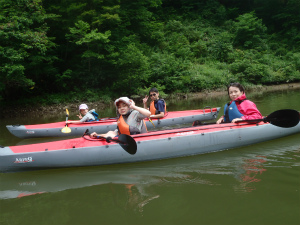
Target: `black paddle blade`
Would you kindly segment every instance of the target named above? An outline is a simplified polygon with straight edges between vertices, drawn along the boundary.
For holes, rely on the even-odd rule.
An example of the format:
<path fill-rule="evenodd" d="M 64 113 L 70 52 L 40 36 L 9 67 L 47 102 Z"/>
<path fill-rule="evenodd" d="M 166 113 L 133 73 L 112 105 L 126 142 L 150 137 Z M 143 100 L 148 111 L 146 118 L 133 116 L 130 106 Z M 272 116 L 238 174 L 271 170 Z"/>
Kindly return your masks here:
<path fill-rule="evenodd" d="M 130 136 L 125 134 L 122 134 L 118 137 L 119 143 L 123 149 L 129 153 L 129 154 L 134 155 L 137 151 L 137 145 L 135 140 Z"/>
<path fill-rule="evenodd" d="M 284 110 L 279 110 L 272 113 L 264 119 L 264 122 L 268 122 L 276 126 L 287 128 L 293 127 L 297 125 L 299 122 L 299 112 L 295 110 L 289 109 L 282 109 Z"/>

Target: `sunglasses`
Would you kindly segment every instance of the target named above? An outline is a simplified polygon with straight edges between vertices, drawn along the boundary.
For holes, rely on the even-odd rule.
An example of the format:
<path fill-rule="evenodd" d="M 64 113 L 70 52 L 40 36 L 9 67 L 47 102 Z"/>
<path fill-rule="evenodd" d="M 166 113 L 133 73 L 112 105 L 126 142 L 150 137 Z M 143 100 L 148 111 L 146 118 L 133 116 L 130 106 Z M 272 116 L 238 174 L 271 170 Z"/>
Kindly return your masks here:
<path fill-rule="evenodd" d="M 156 96 L 156 93 L 152 94 L 150 94 L 150 97 L 155 96 Z"/>

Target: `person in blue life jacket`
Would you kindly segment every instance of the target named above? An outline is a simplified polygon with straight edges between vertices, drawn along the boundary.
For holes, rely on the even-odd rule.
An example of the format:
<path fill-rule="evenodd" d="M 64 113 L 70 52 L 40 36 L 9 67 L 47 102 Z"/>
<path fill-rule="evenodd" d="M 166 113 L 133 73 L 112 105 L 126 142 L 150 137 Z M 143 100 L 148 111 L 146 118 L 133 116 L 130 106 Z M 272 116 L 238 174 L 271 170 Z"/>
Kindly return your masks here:
<path fill-rule="evenodd" d="M 81 104 L 79 107 L 79 115 L 76 116 L 78 116 L 80 120 L 70 120 L 66 122 L 69 123 L 77 123 L 88 122 L 97 121 L 98 119 L 98 115 L 95 111 L 95 109 L 89 110 L 87 105 L 85 104 Z"/>
<path fill-rule="evenodd" d="M 166 103 L 164 99 L 159 99 L 159 93 L 157 89 L 155 88 L 151 88 L 149 92 L 149 95 L 148 97 L 147 94 L 143 100 L 144 108 L 147 109 L 147 102 L 150 96 L 151 101 L 150 104 L 149 111 L 150 109 L 151 114 L 150 118 L 154 118 L 156 119 L 163 118 L 166 114 Z"/>
<path fill-rule="evenodd" d="M 110 137 L 112 138 L 118 135 L 123 134 L 132 135 L 136 134 L 147 133 L 147 128 L 144 119 L 150 116 L 151 114 L 149 110 L 136 106 L 133 100 L 132 100 L 127 97 L 121 97 L 117 99 L 116 99 L 114 103 L 116 107 L 118 119 L 117 124 L 117 129 L 113 131 L 108 131 L 107 133 L 103 134 L 98 134 L 94 132 L 90 134 L 90 137 L 95 138 L 105 137 L 104 138 Z"/>
<path fill-rule="evenodd" d="M 219 124 L 224 122 L 228 122 L 235 123 L 236 121 L 245 120 L 250 120 L 261 119 L 263 118 L 261 114 L 254 103 L 246 98 L 244 87 L 239 83 L 232 83 L 227 87 L 228 94 L 231 100 L 229 103 L 225 104 L 224 111 L 224 115 L 220 117 L 218 121 L 215 123 Z"/>

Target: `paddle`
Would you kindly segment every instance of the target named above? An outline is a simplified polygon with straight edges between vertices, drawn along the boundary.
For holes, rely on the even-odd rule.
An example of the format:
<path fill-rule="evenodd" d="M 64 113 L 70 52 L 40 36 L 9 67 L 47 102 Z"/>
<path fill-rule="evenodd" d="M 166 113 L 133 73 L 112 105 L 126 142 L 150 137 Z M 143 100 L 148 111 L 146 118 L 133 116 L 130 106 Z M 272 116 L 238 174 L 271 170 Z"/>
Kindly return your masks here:
<path fill-rule="evenodd" d="M 65 127 L 60 131 L 63 133 L 70 133 L 71 131 L 71 129 L 69 128 L 67 123 L 69 114 L 68 109 L 66 109 L 66 123 Z"/>
<path fill-rule="evenodd" d="M 288 128 L 296 126 L 299 122 L 299 112 L 295 110 L 289 109 L 282 109 L 284 110 L 279 110 L 272 113 L 266 117 L 262 119 L 252 120 L 248 120 L 236 121 L 236 123 L 247 122 L 259 122 L 263 121 L 265 123 L 269 122 L 271 124 L 279 127 Z"/>
<path fill-rule="evenodd" d="M 102 136 L 97 136 L 97 138 L 100 138 L 106 140 L 106 142 L 111 143 L 109 142 L 114 142 L 119 143 L 122 148 L 127 152 L 132 155 L 134 155 L 137 151 L 137 145 L 135 140 L 130 136 L 125 134 L 120 134 L 122 135 L 119 135 L 117 139 L 116 139 L 109 137 L 106 138 Z M 83 135 L 83 136 L 85 139 L 84 135 L 89 135 L 89 131 L 88 128 Z M 98 141 L 96 140 L 92 140 L 93 141 Z M 88 140 L 90 140 L 91 139 L 87 139 Z"/>
<path fill-rule="evenodd" d="M 155 126 L 150 117 L 149 118 L 150 123 L 151 122 L 155 129 Z"/>
<path fill-rule="evenodd" d="M 242 120 L 234 122 L 236 123 L 240 123 L 244 122 L 253 123 L 262 122 L 266 123 L 268 122 L 271 124 L 279 127 L 288 128 L 296 126 L 299 122 L 299 112 L 295 110 L 289 109 L 281 109 L 283 110 L 278 110 L 272 113 L 266 117 L 262 119 L 248 120 Z M 216 124 L 214 123 L 201 123 L 201 121 L 194 121 L 193 126 Z"/>

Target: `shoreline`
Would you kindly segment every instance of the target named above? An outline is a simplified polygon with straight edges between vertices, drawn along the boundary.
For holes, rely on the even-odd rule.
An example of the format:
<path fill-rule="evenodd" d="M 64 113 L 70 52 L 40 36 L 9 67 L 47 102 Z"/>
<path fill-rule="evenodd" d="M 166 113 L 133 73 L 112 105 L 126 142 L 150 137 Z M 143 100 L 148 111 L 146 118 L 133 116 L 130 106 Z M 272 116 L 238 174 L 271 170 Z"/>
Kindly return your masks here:
<path fill-rule="evenodd" d="M 59 114 L 63 112 L 61 111 L 66 109 L 73 110 L 77 110 L 79 103 L 62 103 L 60 104 L 44 106 L 36 106 L 32 107 L 26 106 L 18 106 L 9 108 L 1 109 L 2 112 L 0 118 L 10 118 L 15 116 L 19 114 L 33 113 L 34 118 L 38 114 L 48 115 L 55 114 Z M 207 90 L 202 92 L 192 93 L 182 93 L 172 94 L 165 98 L 167 100 L 172 100 L 176 99 L 179 100 L 200 98 L 217 98 L 224 95 L 227 95 L 227 92 L 224 87 L 224 90 Z M 300 89 L 300 83 L 289 83 L 287 84 L 282 84 L 276 85 L 264 86 L 258 85 L 260 86 L 247 87 L 247 93 L 255 91 L 266 92 L 271 92 L 283 90 L 293 90 Z M 90 109 L 96 108 L 99 110 L 103 109 L 109 105 L 113 104 L 113 102 L 108 103 L 98 102 L 84 102 L 90 106 Z M 137 98 L 133 98 L 135 101 L 143 98 L 139 97 Z"/>
<path fill-rule="evenodd" d="M 271 92 L 283 90 L 293 90 L 300 89 L 300 83 L 287 83 L 289 84 L 284 84 L 265 86 L 259 86 L 247 87 L 246 93 L 250 93 L 254 91 L 269 92 Z M 175 98 L 175 95 L 173 98 L 183 99 L 206 98 L 216 98 L 225 95 L 227 95 L 227 90 L 223 89 L 225 90 L 209 90 L 201 92 L 195 93 L 181 94 L 177 94 Z"/>

